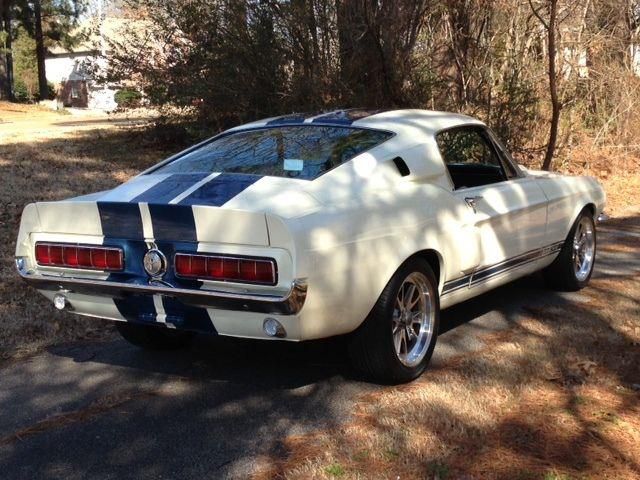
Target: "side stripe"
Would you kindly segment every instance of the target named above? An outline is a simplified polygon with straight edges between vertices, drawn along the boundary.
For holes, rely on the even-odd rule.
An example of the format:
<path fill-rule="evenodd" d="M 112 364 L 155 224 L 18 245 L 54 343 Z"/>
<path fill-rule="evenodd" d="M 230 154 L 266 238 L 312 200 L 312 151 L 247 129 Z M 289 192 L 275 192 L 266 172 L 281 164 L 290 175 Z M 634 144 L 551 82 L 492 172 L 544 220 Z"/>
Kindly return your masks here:
<path fill-rule="evenodd" d="M 206 183 L 179 202 L 178 205 L 192 205 L 221 206 L 262 178 L 262 175 L 255 175 L 231 173 L 222 173 Z"/>
<path fill-rule="evenodd" d="M 451 292 L 468 286 L 470 282 L 471 275 L 467 275 L 451 281 L 445 282 L 443 289 L 443 294 L 447 293 L 451 293 Z"/>
<path fill-rule="evenodd" d="M 564 242 L 560 242 L 559 244 L 554 244 L 551 246 L 529 252 L 522 255 L 493 266 L 485 268 L 477 272 L 474 272 L 472 276 L 471 285 L 473 285 L 509 270 L 542 258 L 560 250 Z"/>
<path fill-rule="evenodd" d="M 532 262 L 558 252 L 562 247 L 565 241 L 561 241 L 542 248 L 536 249 L 487 267 L 481 269 L 468 275 L 449 281 L 444 283 L 442 295 L 450 294 L 466 287 L 470 288 L 501 274 Z"/>

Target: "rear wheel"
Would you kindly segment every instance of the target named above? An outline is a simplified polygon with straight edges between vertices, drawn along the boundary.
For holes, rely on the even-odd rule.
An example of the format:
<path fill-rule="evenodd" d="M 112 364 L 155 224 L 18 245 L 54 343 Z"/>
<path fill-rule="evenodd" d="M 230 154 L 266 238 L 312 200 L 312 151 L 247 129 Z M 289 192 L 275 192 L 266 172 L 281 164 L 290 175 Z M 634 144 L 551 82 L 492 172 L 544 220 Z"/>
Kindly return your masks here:
<path fill-rule="evenodd" d="M 354 366 L 369 378 L 382 383 L 403 383 L 414 379 L 424 372 L 433 352 L 436 342 L 439 323 L 439 301 L 435 277 L 428 263 L 422 258 L 413 258 L 408 261 L 396 272 L 383 291 L 365 322 L 352 334 L 350 353 Z"/>
<path fill-rule="evenodd" d="M 567 291 L 578 291 L 586 286 L 593 272 L 596 254 L 596 229 L 593 217 L 588 209 L 584 209 L 577 218 L 558 256 L 551 265 L 544 270 L 545 281 L 555 289 Z"/>
<path fill-rule="evenodd" d="M 144 349 L 153 350 L 173 350 L 186 347 L 191 343 L 194 333 L 190 332 L 171 330 L 166 328 L 125 322 L 116 322 L 116 327 L 121 336 L 130 343 Z"/>

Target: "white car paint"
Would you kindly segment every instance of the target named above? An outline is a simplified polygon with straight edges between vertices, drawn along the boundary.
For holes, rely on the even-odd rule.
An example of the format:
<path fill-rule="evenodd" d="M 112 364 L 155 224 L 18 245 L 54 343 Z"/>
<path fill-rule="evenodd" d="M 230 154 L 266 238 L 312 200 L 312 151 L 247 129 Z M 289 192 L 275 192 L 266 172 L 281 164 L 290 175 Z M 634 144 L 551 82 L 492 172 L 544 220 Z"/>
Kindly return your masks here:
<path fill-rule="evenodd" d="M 258 312 L 208 309 L 209 317 L 219 334 L 267 339 L 262 323 L 267 316 L 275 317 L 285 326 L 288 340 L 309 340 L 352 332 L 362 323 L 397 268 L 411 256 L 428 250 L 436 258 L 443 309 L 551 264 L 579 212 L 588 206 L 596 218 L 605 206 L 605 191 L 590 177 L 570 177 L 523 169 L 520 177 L 484 186 L 454 190 L 434 137 L 441 130 L 464 125 L 485 126 L 481 121 L 461 115 L 417 110 L 400 110 L 372 115 L 353 122 L 351 126 L 386 130 L 396 134 L 389 140 L 311 181 L 264 177 L 220 207 L 193 206 L 199 252 L 263 256 L 278 259 L 279 278 L 276 286 L 231 284 L 211 281 L 204 282 L 202 290 L 252 294 L 286 295 L 295 279 L 305 279 L 309 288 L 303 308 L 294 315 L 266 315 Z M 25 270 L 40 274 L 102 279 L 104 273 L 39 267 L 34 260 L 35 241 L 48 241 L 102 244 L 104 237 L 95 195 L 66 201 L 31 204 L 25 208 L 15 254 L 25 262 Z M 68 297 L 76 313 L 124 321 L 112 300 L 95 296 L 69 292 Z M 150 170 L 98 198 L 130 200 L 166 177 Z M 409 176 L 401 177 L 392 159 L 400 156 L 411 170 Z M 232 131 L 266 126 L 267 120 L 238 127 Z M 477 196 L 475 211 L 464 199 Z M 144 219 L 146 204 L 139 204 Z M 51 299 L 55 292 L 41 292 Z M 147 227 L 144 237 L 153 237 Z"/>

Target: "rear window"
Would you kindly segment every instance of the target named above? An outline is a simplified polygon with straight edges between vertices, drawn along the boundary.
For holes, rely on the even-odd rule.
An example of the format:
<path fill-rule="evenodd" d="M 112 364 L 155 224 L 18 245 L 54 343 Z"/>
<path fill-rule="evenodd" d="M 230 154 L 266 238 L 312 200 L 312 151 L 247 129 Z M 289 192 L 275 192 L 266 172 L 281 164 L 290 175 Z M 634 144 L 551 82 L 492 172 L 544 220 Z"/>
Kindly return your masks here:
<path fill-rule="evenodd" d="M 252 174 L 268 176 L 289 177 L 310 180 L 314 179 L 331 169 L 344 163 L 359 154 L 380 144 L 391 137 L 392 133 L 374 130 L 334 126 L 284 126 L 261 129 L 242 131 L 220 137 L 186 154 L 154 171 L 154 173 L 197 173 L 222 172 Z"/>

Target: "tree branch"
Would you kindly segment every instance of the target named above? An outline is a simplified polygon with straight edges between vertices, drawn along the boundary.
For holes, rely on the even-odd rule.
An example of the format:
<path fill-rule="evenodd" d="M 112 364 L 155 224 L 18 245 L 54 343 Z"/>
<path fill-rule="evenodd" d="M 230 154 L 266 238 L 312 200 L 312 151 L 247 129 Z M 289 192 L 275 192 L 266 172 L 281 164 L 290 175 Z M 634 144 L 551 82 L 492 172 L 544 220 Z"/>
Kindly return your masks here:
<path fill-rule="evenodd" d="M 535 8 L 533 5 L 532 0 L 528 0 L 529 5 L 533 13 L 548 31 L 549 26 L 548 24 Z"/>

